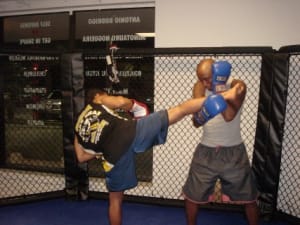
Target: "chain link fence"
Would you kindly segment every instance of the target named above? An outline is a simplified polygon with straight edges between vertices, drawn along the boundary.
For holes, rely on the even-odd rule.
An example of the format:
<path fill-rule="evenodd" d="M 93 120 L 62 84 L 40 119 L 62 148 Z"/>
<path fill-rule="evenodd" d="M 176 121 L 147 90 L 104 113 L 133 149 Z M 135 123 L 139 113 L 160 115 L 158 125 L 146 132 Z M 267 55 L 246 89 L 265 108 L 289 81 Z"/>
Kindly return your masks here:
<path fill-rule="evenodd" d="M 155 59 L 154 96 L 154 110 L 156 111 L 174 106 L 192 97 L 192 89 L 196 79 L 196 67 L 200 60 L 208 57 L 212 57 L 218 60 L 228 60 L 233 66 L 232 75 L 235 78 L 243 79 L 247 85 L 248 91 L 243 110 L 241 127 L 242 131 L 242 136 L 246 145 L 250 161 L 252 160 L 252 155 L 255 136 L 260 81 L 261 57 L 259 54 L 245 54 L 211 55 L 183 54 L 179 55 L 154 55 Z M 178 200 L 182 199 L 181 193 L 181 189 L 186 179 L 193 152 L 199 141 L 202 134 L 202 129 L 197 129 L 193 127 L 191 120 L 191 116 L 187 116 L 183 120 L 169 128 L 169 132 L 167 141 L 164 145 L 153 147 L 153 169 L 152 174 L 153 178 L 151 182 L 140 182 L 137 188 L 127 191 L 128 195 L 153 197 Z M 98 192 L 106 190 L 104 181 L 99 179 L 91 178 L 90 183 L 90 190 Z M 137 166 L 141 171 L 148 170 L 144 167 L 144 161 L 138 161 Z M 220 201 L 220 184 L 217 182 L 216 189 L 217 201 Z"/>
<path fill-rule="evenodd" d="M 15 169 L 15 173 L 10 170 L 3 173 L 4 180 L 3 197 L 14 196 L 7 189 L 6 185 L 10 183 L 14 175 L 24 177 L 24 174 L 29 175 L 27 179 L 17 179 L 16 186 L 26 188 L 21 194 L 27 193 L 44 192 L 45 187 L 49 188 L 49 182 L 57 186 L 54 177 L 63 177 L 60 172 L 63 167 L 62 124 L 59 118 L 53 120 L 42 118 L 40 102 L 31 103 L 35 97 L 40 97 L 40 94 L 33 93 L 41 88 L 41 84 L 35 84 L 42 79 L 32 74 L 33 79 L 25 79 L 28 73 L 26 68 L 15 73 L 9 67 L 10 75 L 6 74 L 5 77 L 15 75 L 17 79 L 5 80 L 5 86 L 7 90 L 14 86 L 18 86 L 22 96 L 28 94 L 27 98 L 30 98 L 27 103 L 22 99 L 23 107 L 12 109 L 10 104 L 17 99 L 5 100 L 6 115 L 5 134 L 6 169 Z M 233 66 L 232 76 L 244 80 L 248 87 L 248 92 L 243 113 L 242 132 L 250 158 L 252 154 L 256 127 L 256 117 L 257 111 L 261 60 L 260 55 L 155 55 L 143 57 L 143 60 L 153 63 L 155 68 L 153 98 L 155 111 L 174 106 L 191 97 L 193 84 L 196 80 L 195 67 L 200 60 L 207 57 L 213 57 L 219 60 L 228 60 Z M 190 117 L 186 117 L 183 121 L 171 127 L 169 131 L 168 142 L 164 145 L 158 146 L 144 154 L 138 155 L 137 162 L 137 172 L 140 176 L 140 185 L 136 188 L 128 191 L 129 195 L 147 196 L 171 199 L 181 199 L 181 188 L 187 175 L 192 154 L 201 136 L 202 130 L 193 128 Z M 90 186 L 91 191 L 102 192 L 106 191 L 104 179 L 99 178 L 97 171 L 102 169 L 97 161 L 89 162 Z M 128 95 L 136 98 L 136 92 L 140 91 L 147 86 L 147 78 L 143 85 L 136 79 L 127 84 L 136 91 Z M 17 62 L 23 66 L 32 66 L 31 61 Z M 63 180 L 59 179 L 59 186 L 63 191 Z M 8 188 L 14 193 L 19 188 Z M 6 94 L 16 96 L 16 93 L 6 92 Z M 217 184 L 216 193 L 222 188 Z M 10 65 L 15 69 L 15 61 Z M 40 67 L 37 71 L 46 71 Z M 134 70 L 127 65 L 127 70 Z M 47 71 L 49 77 L 54 75 Z M 11 111 L 15 112 L 13 117 Z M 150 83 L 153 79 L 148 79 Z"/>
<path fill-rule="evenodd" d="M 46 71 L 46 75 L 53 78 L 41 83 L 41 77 L 32 77 L 28 80 L 29 69 L 35 72 L 34 66 L 38 57 L 33 60 L 20 61 L 16 60 L 11 61 L 6 57 L 7 63 L 3 64 L 0 73 L 2 77 L 4 86 L 3 93 L 4 98 L 5 142 L 1 156 L 4 160 L 1 164 L 0 173 L 1 181 L 0 186 L 1 190 L 0 199 L 4 200 L 13 198 L 26 197 L 35 194 L 63 191 L 65 187 L 63 143 L 63 122 L 59 114 L 54 117 L 43 113 L 43 107 L 39 108 L 39 102 L 32 104 L 36 97 L 45 98 L 52 92 L 60 89 L 59 56 L 48 62 L 41 61 L 38 65 L 52 65 L 48 67 L 42 66 L 35 71 Z M 244 80 L 247 86 L 247 93 L 242 112 L 241 134 L 246 146 L 249 158 L 251 163 L 254 148 L 260 88 L 262 56 L 258 53 L 195 54 L 176 54 L 145 54 L 134 55 L 136 61 L 143 57 L 143 63 L 136 68 L 126 62 L 132 55 L 120 55 L 120 60 L 124 59 L 123 67 L 119 68 L 124 76 L 129 76 L 123 71 L 144 71 L 143 65 L 148 63 L 154 67 L 153 74 L 147 74 L 146 79 L 138 77 L 127 79 L 126 84 L 132 91 L 127 93 L 129 97 L 138 97 L 138 93 L 143 91 L 149 84 L 154 88 L 146 98 L 140 100 L 148 102 L 154 111 L 169 108 L 180 103 L 185 100 L 192 97 L 192 89 L 196 79 L 196 66 L 201 59 L 212 57 L 218 60 L 228 60 L 232 65 L 232 77 Z M 169 199 L 174 200 L 182 200 L 181 190 L 187 176 L 193 153 L 202 135 L 202 128 L 194 129 L 189 115 L 180 122 L 170 127 L 167 142 L 163 145 L 157 146 L 147 152 L 137 156 L 137 173 L 140 181 L 137 187 L 126 192 L 127 195 Z M 290 73 L 287 101 L 284 138 L 282 149 L 282 159 L 278 198 L 278 209 L 289 214 L 299 217 L 300 206 L 297 206 L 300 197 L 298 193 L 299 187 L 299 124 L 299 55 L 291 55 L 290 60 Z M 93 192 L 107 192 L 105 184 L 98 161 L 90 161 L 89 166 L 89 190 Z M 220 196 L 221 185 L 217 183 L 215 191 L 217 196 L 216 201 L 221 203 Z M 29 82 L 32 87 L 26 86 Z"/>
<path fill-rule="evenodd" d="M 300 167 L 300 136 L 299 132 L 300 128 L 300 104 L 299 100 L 300 96 L 300 54 L 291 54 L 289 61 L 290 65 L 289 66 L 288 89 L 287 98 L 286 114 L 285 119 L 284 130 L 282 148 L 281 165 L 278 194 L 277 202 L 278 210 L 294 216 L 300 219 L 300 193 L 299 195 L 300 179 L 299 175 Z"/>

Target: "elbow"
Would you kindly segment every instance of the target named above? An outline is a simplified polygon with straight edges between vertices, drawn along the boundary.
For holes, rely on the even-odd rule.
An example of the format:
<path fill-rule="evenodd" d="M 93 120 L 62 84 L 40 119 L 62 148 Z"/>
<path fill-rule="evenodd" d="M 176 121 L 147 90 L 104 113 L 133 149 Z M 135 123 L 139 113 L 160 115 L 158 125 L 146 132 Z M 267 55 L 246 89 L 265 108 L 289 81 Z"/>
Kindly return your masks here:
<path fill-rule="evenodd" d="M 77 151 L 75 155 L 76 155 L 77 162 L 82 163 L 83 161 L 83 156 L 82 158 L 81 154 L 78 154 Z"/>
<path fill-rule="evenodd" d="M 87 162 L 82 158 L 77 156 L 77 161 L 78 163 L 82 163 Z"/>
<path fill-rule="evenodd" d="M 82 163 L 85 162 L 84 157 L 85 156 L 81 153 L 77 151 L 76 152 L 76 158 L 78 163 Z"/>
<path fill-rule="evenodd" d="M 85 158 L 85 153 L 82 147 L 81 148 L 81 144 L 80 146 L 76 137 L 74 143 L 75 154 L 78 162 L 81 163 L 85 162 L 86 161 Z"/>

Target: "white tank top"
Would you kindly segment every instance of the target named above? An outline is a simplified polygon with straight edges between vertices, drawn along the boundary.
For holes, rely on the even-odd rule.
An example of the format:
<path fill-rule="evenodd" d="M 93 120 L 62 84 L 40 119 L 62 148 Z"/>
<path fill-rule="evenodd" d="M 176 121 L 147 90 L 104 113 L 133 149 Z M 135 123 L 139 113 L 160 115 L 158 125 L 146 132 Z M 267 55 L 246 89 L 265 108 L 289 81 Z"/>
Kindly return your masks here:
<path fill-rule="evenodd" d="M 242 140 L 240 130 L 240 119 L 241 115 L 242 107 L 240 109 L 233 120 L 229 122 L 226 122 L 223 117 L 221 113 L 215 117 L 207 122 L 203 127 L 203 133 L 201 141 L 202 144 L 210 147 L 225 146 L 233 146 L 242 143 Z M 206 96 L 212 94 L 212 92 L 207 90 L 206 92 Z M 231 81 L 231 79 L 227 84 L 229 83 L 230 85 Z"/>

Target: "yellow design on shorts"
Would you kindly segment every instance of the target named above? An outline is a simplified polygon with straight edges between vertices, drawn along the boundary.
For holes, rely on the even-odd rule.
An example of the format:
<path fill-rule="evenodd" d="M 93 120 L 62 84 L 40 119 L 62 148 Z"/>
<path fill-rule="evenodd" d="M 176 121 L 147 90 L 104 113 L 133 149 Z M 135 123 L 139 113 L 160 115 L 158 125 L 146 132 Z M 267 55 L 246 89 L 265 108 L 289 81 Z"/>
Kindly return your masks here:
<path fill-rule="evenodd" d="M 105 172 L 107 172 L 111 171 L 111 169 L 115 166 L 104 159 L 103 160 L 101 163 L 102 163 L 102 166 Z"/>

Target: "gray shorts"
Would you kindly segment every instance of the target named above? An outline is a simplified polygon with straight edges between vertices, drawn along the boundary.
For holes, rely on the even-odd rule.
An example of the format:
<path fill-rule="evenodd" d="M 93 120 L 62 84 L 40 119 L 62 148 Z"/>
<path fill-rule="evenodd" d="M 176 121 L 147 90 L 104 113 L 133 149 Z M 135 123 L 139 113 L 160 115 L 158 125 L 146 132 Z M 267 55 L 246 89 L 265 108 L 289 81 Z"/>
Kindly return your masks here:
<path fill-rule="evenodd" d="M 185 198 L 197 203 L 205 203 L 213 200 L 212 194 L 213 196 L 216 180 L 220 179 L 222 190 L 223 201 L 238 203 L 247 203 L 255 201 L 257 198 L 258 193 L 255 180 L 250 165 L 246 149 L 243 143 L 237 146 L 213 148 L 199 144 L 197 147 L 192 160 L 190 170 L 185 184 L 183 188 L 183 194 Z"/>

